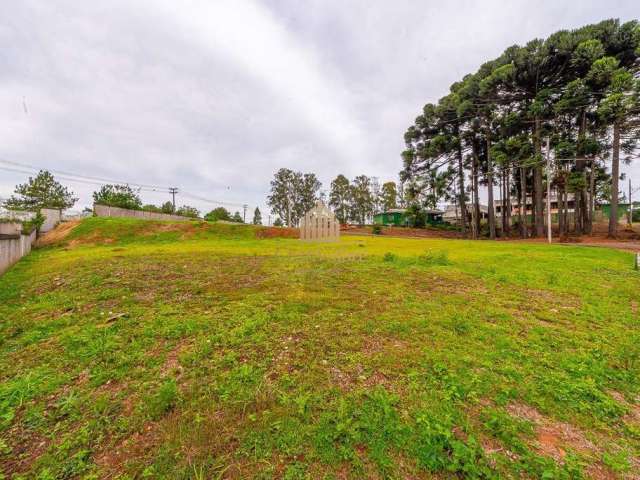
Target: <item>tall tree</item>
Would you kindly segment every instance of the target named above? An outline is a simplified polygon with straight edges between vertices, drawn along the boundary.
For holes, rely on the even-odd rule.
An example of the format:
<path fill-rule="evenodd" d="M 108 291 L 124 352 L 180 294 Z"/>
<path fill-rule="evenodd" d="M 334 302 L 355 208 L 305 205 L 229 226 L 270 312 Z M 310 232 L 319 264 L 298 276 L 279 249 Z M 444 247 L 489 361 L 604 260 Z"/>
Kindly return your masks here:
<path fill-rule="evenodd" d="M 194 207 L 187 205 L 183 205 L 176 210 L 176 215 L 193 218 L 198 218 L 200 213 L 198 209 Z"/>
<path fill-rule="evenodd" d="M 256 207 L 255 211 L 254 209 L 253 222 L 252 220 L 253 225 L 262 225 L 262 216 L 260 211 L 258 207 Z"/>
<path fill-rule="evenodd" d="M 166 201 L 168 202 L 163 203 L 161 207 L 162 214 L 163 213 L 170 214 L 174 213 L 174 209 L 175 210 L 172 202 L 170 201 Z"/>
<path fill-rule="evenodd" d="M 278 215 L 280 219 L 283 219 L 287 226 L 292 226 L 296 220 L 296 215 L 294 205 L 295 203 L 296 175 L 291 169 L 282 168 L 274 175 L 274 179 L 271 182 L 271 189 L 267 201 L 273 212 Z"/>
<path fill-rule="evenodd" d="M 336 217 L 341 224 L 347 223 L 349 216 L 349 208 L 351 200 L 350 197 L 351 193 L 349 181 L 344 175 L 340 174 L 331 182 L 329 198 L 329 206 L 334 210 Z"/>
<path fill-rule="evenodd" d="M 398 195 L 395 182 L 390 181 L 383 183 L 381 190 L 381 201 L 380 201 L 382 209 L 385 211 L 398 208 Z"/>
<path fill-rule="evenodd" d="M 640 80 L 634 78 L 630 72 L 621 68 L 617 68 L 612 73 L 606 95 L 599 106 L 598 113 L 602 120 L 611 126 L 612 138 L 611 202 L 608 232 L 610 237 L 616 237 L 618 226 L 618 216 L 620 165 L 620 153 L 623 148 L 629 152 L 634 151 L 637 147 L 640 136 L 639 112 L 640 108 Z M 626 141 L 621 140 L 625 137 Z"/>
<path fill-rule="evenodd" d="M 205 213 L 204 220 L 215 222 L 216 221 L 231 221 L 231 215 L 229 211 L 225 208 L 221 206 L 222 207 L 217 207 L 206 214 Z"/>
<path fill-rule="evenodd" d="M 487 186 L 489 235 L 493 237 L 497 226 L 493 213 L 492 189 L 498 186 L 502 202 L 502 231 L 510 230 L 511 197 L 517 198 L 521 235 L 529 234 L 527 223 L 531 218 L 531 234 L 541 236 L 544 232 L 544 211 L 545 181 L 558 192 L 560 234 L 567 233 L 569 224 L 569 195 L 575 198 L 574 230 L 579 233 L 590 233 L 595 202 L 603 183 L 602 160 L 611 155 L 613 170 L 619 169 L 620 154 L 631 152 L 636 146 L 638 109 L 634 95 L 640 68 L 640 28 L 636 20 L 622 24 L 616 20 L 606 20 L 574 30 L 561 30 L 544 39 L 535 39 L 522 46 L 510 46 L 499 57 L 484 64 L 474 73 L 453 84 L 448 95 L 435 104 L 427 104 L 404 135 L 406 148 L 402 155 L 401 179 L 406 185 L 407 197 L 414 208 L 455 197 L 462 207 L 467 190 L 471 193 L 472 231 L 475 237 L 480 230 L 479 185 Z M 554 171 L 546 172 L 543 145 L 548 140 L 552 148 Z M 615 210 L 617 187 L 612 184 L 610 189 Z M 610 180 L 616 183 L 619 175 L 615 173 Z M 471 187 L 463 185 L 467 176 Z"/>
<path fill-rule="evenodd" d="M 271 182 L 271 189 L 266 201 L 274 213 L 284 220 L 287 226 L 297 226 L 301 217 L 314 206 L 317 201 L 321 184 L 314 173 L 307 173 L 295 172 L 289 169 L 283 168 L 274 174 L 274 178 Z"/>
<path fill-rule="evenodd" d="M 356 177 L 355 177 L 350 187 L 351 192 L 350 196 L 351 202 L 351 218 L 361 225 L 364 225 L 373 213 L 374 209 L 374 204 L 370 186 L 370 179 L 365 175 L 361 175 Z"/>
<path fill-rule="evenodd" d="M 110 185 L 104 185 L 97 191 L 93 193 L 93 197 L 94 203 L 109 206 L 137 210 L 142 207 L 142 202 L 135 190 L 128 185 Z"/>
<path fill-rule="evenodd" d="M 64 209 L 71 208 L 78 200 L 72 192 L 55 180 L 54 176 L 49 172 L 41 169 L 35 177 L 29 177 L 27 183 L 16 185 L 14 193 L 4 204 L 6 208 L 19 210 L 38 211 L 43 208 Z"/>

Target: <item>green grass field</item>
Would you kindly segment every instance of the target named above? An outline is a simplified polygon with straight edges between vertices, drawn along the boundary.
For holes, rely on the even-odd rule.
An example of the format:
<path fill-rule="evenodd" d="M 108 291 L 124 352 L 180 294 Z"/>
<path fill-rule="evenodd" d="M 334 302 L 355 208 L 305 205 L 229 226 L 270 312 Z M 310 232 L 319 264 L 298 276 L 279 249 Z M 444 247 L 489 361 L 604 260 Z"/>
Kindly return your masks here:
<path fill-rule="evenodd" d="M 0 478 L 74 479 L 129 478 L 177 479 L 266 478 L 637 478 L 640 473 L 640 274 L 632 269 L 632 254 L 608 249 L 501 242 L 344 237 L 337 243 L 305 243 L 291 239 L 257 239 L 255 228 L 242 226 L 183 224 L 90 218 L 55 245 L 38 249 L 0 278 L 0 473 Z"/>

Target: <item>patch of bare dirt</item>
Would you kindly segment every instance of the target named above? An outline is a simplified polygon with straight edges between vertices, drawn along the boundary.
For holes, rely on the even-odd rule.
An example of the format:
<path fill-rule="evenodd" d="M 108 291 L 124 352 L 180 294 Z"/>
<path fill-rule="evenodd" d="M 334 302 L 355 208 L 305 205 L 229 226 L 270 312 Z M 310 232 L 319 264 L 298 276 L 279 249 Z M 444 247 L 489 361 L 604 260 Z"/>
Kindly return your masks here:
<path fill-rule="evenodd" d="M 57 227 L 45 234 L 37 240 L 35 245 L 39 247 L 51 245 L 60 243 L 63 240 L 68 236 L 70 232 L 80 224 L 81 220 L 74 220 L 66 222 L 60 223 Z"/>
<path fill-rule="evenodd" d="M 567 453 L 567 449 L 571 449 L 584 453 L 596 453 L 599 451 L 598 447 L 588 440 L 582 431 L 576 427 L 567 423 L 554 421 L 544 416 L 533 407 L 519 403 L 512 403 L 507 407 L 507 411 L 512 415 L 533 422 L 536 436 L 536 443 L 535 448 L 542 454 L 551 457 L 558 462 L 562 462 Z"/>
<path fill-rule="evenodd" d="M 12 440 L 9 446 L 11 449 L 10 453 L 4 456 L 0 454 L 0 473 L 10 478 L 14 478 L 23 473 L 27 472 L 40 456 L 44 454 L 50 445 L 50 439 L 33 430 L 17 425 L 8 431 L 8 437 Z"/>
<path fill-rule="evenodd" d="M 459 238 L 464 238 L 462 234 L 457 231 L 445 230 L 433 228 L 421 228 L 399 227 L 382 227 L 380 235 L 392 237 L 421 239 L 422 238 L 448 238 L 452 239 Z M 341 225 L 341 233 L 349 235 L 373 235 L 371 227 L 348 225 Z"/>
<path fill-rule="evenodd" d="M 102 476 L 99 478 L 108 479 L 113 478 L 120 473 L 125 463 L 131 458 L 140 459 L 147 457 L 152 450 L 158 445 L 160 437 L 158 426 L 155 422 L 147 422 L 141 429 L 115 445 L 109 446 L 104 449 L 94 457 L 95 464 L 102 470 Z"/>
<path fill-rule="evenodd" d="M 256 232 L 256 238 L 260 239 L 281 238 L 296 238 L 296 239 L 300 237 L 300 232 L 298 228 L 278 227 L 265 227 L 259 228 Z"/>

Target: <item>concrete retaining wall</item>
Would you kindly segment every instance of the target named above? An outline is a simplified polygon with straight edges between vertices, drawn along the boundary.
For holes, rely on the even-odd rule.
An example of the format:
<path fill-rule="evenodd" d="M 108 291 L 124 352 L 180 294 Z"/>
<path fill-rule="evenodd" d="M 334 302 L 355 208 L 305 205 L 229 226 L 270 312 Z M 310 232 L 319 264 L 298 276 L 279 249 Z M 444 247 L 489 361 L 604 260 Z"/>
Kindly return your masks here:
<path fill-rule="evenodd" d="M 20 259 L 31 251 L 31 247 L 36 238 L 36 233 L 34 230 L 30 235 L 16 234 L 0 234 L 0 275 L 6 271 Z"/>
<path fill-rule="evenodd" d="M 103 217 L 122 217 L 155 220 L 162 220 L 185 221 L 191 220 L 190 218 L 177 215 L 151 212 L 139 210 L 132 210 L 95 204 L 94 207 L 94 212 L 96 216 Z"/>
<path fill-rule="evenodd" d="M 57 224 L 61 222 L 62 218 L 62 211 L 57 209 L 53 209 L 43 208 L 40 213 L 45 217 L 45 221 L 40 229 L 40 233 L 45 233 L 53 229 Z"/>
<path fill-rule="evenodd" d="M 41 208 L 41 214 L 46 218 L 40 230 L 41 233 L 45 233 L 53 229 L 56 225 L 62 221 L 62 211 L 57 209 Z M 16 210 L 10 210 L 2 209 L 0 212 L 0 218 L 6 218 L 15 220 L 26 221 L 32 220 L 36 214 L 35 212 Z"/>

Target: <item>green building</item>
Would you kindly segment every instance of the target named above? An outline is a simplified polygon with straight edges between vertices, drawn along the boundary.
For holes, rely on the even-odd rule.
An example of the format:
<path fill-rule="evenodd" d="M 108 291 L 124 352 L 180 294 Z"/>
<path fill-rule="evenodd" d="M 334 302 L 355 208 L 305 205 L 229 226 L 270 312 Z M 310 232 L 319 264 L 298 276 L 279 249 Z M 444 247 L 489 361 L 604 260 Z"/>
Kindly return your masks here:
<path fill-rule="evenodd" d="M 628 216 L 629 208 L 630 207 L 629 203 L 618 203 L 617 215 L 619 220 L 624 216 Z M 611 209 L 611 205 L 607 203 L 605 204 L 601 204 L 599 207 L 602 213 L 605 218 L 609 218 Z M 633 210 L 634 212 L 633 217 L 633 221 L 638 221 L 636 220 L 640 214 L 640 202 L 633 201 Z"/>
<path fill-rule="evenodd" d="M 410 226 L 412 223 L 412 218 L 406 214 L 406 209 L 390 209 L 388 210 L 374 215 L 374 224 L 389 226 Z M 443 212 L 439 210 L 425 210 L 424 212 L 426 216 L 426 223 L 431 225 L 443 223 Z"/>

